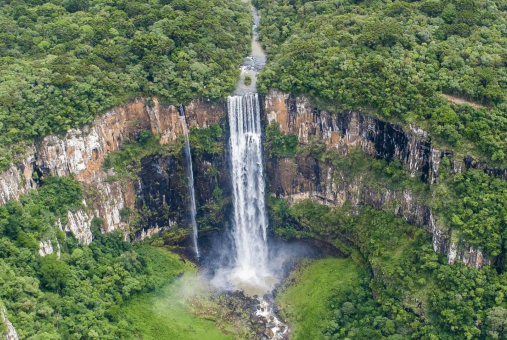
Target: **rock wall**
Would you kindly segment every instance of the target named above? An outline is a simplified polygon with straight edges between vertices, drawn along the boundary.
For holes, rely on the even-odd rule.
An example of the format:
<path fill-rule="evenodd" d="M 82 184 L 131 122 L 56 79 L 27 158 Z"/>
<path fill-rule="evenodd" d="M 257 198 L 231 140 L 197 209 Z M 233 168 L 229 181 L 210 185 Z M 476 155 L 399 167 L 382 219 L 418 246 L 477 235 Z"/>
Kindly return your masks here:
<path fill-rule="evenodd" d="M 56 251 L 57 259 L 60 259 L 61 254 L 61 250 L 59 242 L 56 239 L 56 246 L 57 247 L 53 247 L 53 242 L 50 240 L 44 240 L 46 241 L 41 241 L 39 244 L 39 255 L 43 257 L 54 253 L 56 248 Z"/>
<path fill-rule="evenodd" d="M 454 172 L 459 172 L 463 169 L 485 164 L 470 161 L 469 157 L 463 160 L 454 160 L 450 152 L 433 148 L 427 132 L 410 126 L 406 129 L 394 124 L 390 124 L 357 111 L 350 111 L 335 113 L 315 108 L 306 96 L 297 97 L 272 90 L 263 99 L 263 113 L 266 124 L 275 121 L 279 123 L 281 131 L 287 134 L 296 134 L 300 144 L 307 144 L 314 136 L 323 139 L 329 149 L 334 149 L 346 158 L 350 146 L 359 146 L 368 156 L 389 161 L 399 159 L 412 177 L 419 177 L 423 182 L 436 183 L 441 160 L 445 156 L 452 160 Z M 339 206 L 347 199 L 356 206 L 367 205 L 380 209 L 388 209 L 405 218 L 409 223 L 420 226 L 432 234 L 434 251 L 448 255 L 448 261 L 453 264 L 457 259 L 471 266 L 479 267 L 491 263 L 481 252 L 459 244 L 459 240 L 450 237 L 450 231 L 433 215 L 429 206 L 421 199 L 408 190 L 395 191 L 385 187 L 366 185 L 360 175 L 352 181 L 337 179 L 332 166 L 308 156 L 299 155 L 294 158 L 276 159 L 269 160 L 267 165 L 269 186 L 271 194 L 294 201 L 309 198 L 323 204 Z M 502 171 L 495 170 L 498 175 Z"/>
<path fill-rule="evenodd" d="M 190 216 L 188 211 L 189 203 L 189 195 L 185 176 L 184 178 L 186 164 L 184 158 L 171 155 L 156 155 L 144 158 L 141 163 L 142 169 L 139 175 L 140 179 L 136 186 L 138 193 L 137 208 L 140 213 L 144 228 L 136 234 L 136 238 L 142 238 L 153 233 L 175 225 L 190 226 Z M 193 159 L 194 179 L 198 220 L 208 215 L 209 211 L 208 207 L 214 203 L 214 189 L 218 186 L 223 192 L 223 197 L 231 196 L 231 184 L 228 172 L 225 152 L 216 155 L 198 154 L 194 152 Z M 148 212 L 144 214 L 143 207 L 147 208 Z M 213 171 L 209 171 L 212 167 L 218 174 Z M 201 222 L 200 228 L 205 227 Z M 221 222 L 226 223 L 224 217 Z"/>
<path fill-rule="evenodd" d="M 410 223 L 420 226 L 428 225 L 430 220 L 430 209 L 415 195 L 411 191 L 406 189 L 401 191 L 393 190 L 383 186 L 372 186 L 360 175 L 350 179 L 337 179 L 334 167 L 327 163 L 318 162 L 312 156 L 298 156 L 294 158 L 271 159 L 267 164 L 269 188 L 272 194 L 278 197 L 285 197 L 293 203 L 309 198 L 321 204 L 332 206 L 341 206 L 346 200 L 356 206 L 367 205 L 380 209 L 388 206 L 392 208 L 397 215 L 402 216 Z"/>
<path fill-rule="evenodd" d="M 101 169 L 107 153 L 117 151 L 126 140 L 136 138 L 140 131 L 147 129 L 160 136 L 160 142 L 165 144 L 176 140 L 183 132 L 178 107 L 161 105 L 156 98 L 152 99 L 137 98 L 122 106 L 111 109 L 88 126 L 69 130 L 65 136 L 48 136 L 30 147 L 25 157 L 0 174 L 0 204 L 4 204 L 10 199 L 18 199 L 20 195 L 40 186 L 40 179 L 47 175 L 62 176 L 73 176 L 83 184 L 88 194 L 84 209 L 67 213 L 68 224 L 59 228 L 71 232 L 83 243 L 92 242 L 91 221 L 95 216 L 104 220 L 104 231 L 129 230 L 129 222 L 122 220 L 120 212 L 125 208 L 141 211 L 147 206 L 149 213 L 141 214 L 143 229 L 137 232 L 135 238 L 144 238 L 178 223 L 186 223 L 186 203 L 187 197 L 182 160 L 169 155 L 149 157 L 142 160 L 142 169 L 135 183 L 129 180 L 107 181 L 109 174 Z M 400 126 L 387 123 L 356 111 L 334 113 L 315 108 L 307 97 L 298 97 L 271 90 L 263 99 L 263 112 L 265 124 L 275 119 L 283 132 L 297 134 L 300 144 L 306 144 L 315 136 L 324 140 L 328 147 L 346 156 L 349 146 L 360 146 L 369 156 L 389 161 L 399 159 L 411 175 L 429 183 L 436 182 L 441 159 L 445 156 L 452 160 L 455 173 L 470 167 L 479 168 L 498 177 L 507 177 L 507 170 L 492 169 L 470 157 L 454 160 L 450 152 L 433 148 L 428 133 L 410 126 L 404 129 Z M 449 262 L 461 261 L 477 267 L 490 262 L 479 250 L 463 247 L 432 213 L 430 208 L 408 190 L 399 191 L 366 186 L 360 176 L 352 181 L 335 180 L 330 164 L 322 164 L 311 157 L 299 156 L 293 159 L 272 159 L 267 161 L 268 171 L 267 176 L 272 194 L 292 200 L 311 198 L 323 204 L 340 205 L 347 199 L 357 206 L 366 204 L 379 208 L 388 208 L 412 223 L 423 227 L 433 235 L 433 244 L 435 251 L 447 253 Z M 225 150 L 222 155 L 194 158 L 197 198 L 202 214 L 213 201 L 213 189 L 217 185 L 224 190 L 225 197 L 230 194 L 230 180 L 227 174 L 227 160 Z M 207 127 L 214 123 L 226 126 L 226 104 L 194 99 L 184 110 L 189 127 Z M 210 178 L 206 171 L 212 166 L 219 171 L 219 176 Z M 41 244 L 40 251 L 45 254 L 49 253 L 48 244 Z"/>
<path fill-rule="evenodd" d="M 438 168 L 444 153 L 431 147 L 431 142 L 426 131 L 410 127 L 407 133 L 400 127 L 363 114 L 357 111 L 349 111 L 337 113 L 333 113 L 315 108 L 307 97 L 297 97 L 272 90 L 264 99 L 264 111 L 267 124 L 273 120 L 279 123 L 282 132 L 296 134 L 300 143 L 307 144 L 314 135 L 324 140 L 329 148 L 333 148 L 345 153 L 349 146 L 359 146 L 370 156 L 387 160 L 399 159 L 405 165 L 412 176 L 420 176 L 423 181 L 435 182 L 438 172 Z"/>
<path fill-rule="evenodd" d="M 507 169 L 490 167 L 484 162 L 476 160 L 471 156 L 457 158 L 448 150 L 441 150 L 432 146 L 431 139 L 427 132 L 410 125 L 405 129 L 398 125 L 385 122 L 357 111 L 348 111 L 333 113 L 316 108 L 306 96 L 295 96 L 283 93 L 272 89 L 267 96 L 263 96 L 264 115 L 267 124 L 273 120 L 279 123 L 282 132 L 297 134 L 300 143 L 305 144 L 314 136 L 322 138 L 330 148 L 334 148 L 345 152 L 349 146 L 360 146 L 369 156 L 390 161 L 398 158 L 406 167 L 412 176 L 419 176 L 425 182 L 435 183 L 441 160 L 445 156 L 452 161 L 454 171 L 458 173 L 469 168 L 480 169 L 493 176 L 507 180 Z"/>
<path fill-rule="evenodd" d="M 7 340 L 19 340 L 19 338 L 15 329 L 12 324 L 7 318 L 5 314 L 6 312 L 3 306 L 2 308 L 1 306 L 0 315 L 2 323 L 6 326 L 7 332 L 3 334 L 3 338 Z"/>
<path fill-rule="evenodd" d="M 77 239 L 84 243 L 90 243 L 92 237 L 90 227 L 91 221 L 94 216 L 101 218 L 104 222 L 104 231 L 108 232 L 119 229 L 126 230 L 130 226 L 121 219 L 120 212 L 123 208 L 135 209 L 138 192 L 137 184 L 127 180 L 109 182 L 105 179 L 110 175 L 102 170 L 102 165 L 107 153 L 119 150 L 125 140 L 135 138 L 140 131 L 147 129 L 160 136 L 160 142 L 164 144 L 173 141 L 184 132 L 180 122 L 178 107 L 161 105 L 156 98 L 151 99 L 137 98 L 122 106 L 113 108 L 98 118 L 89 126 L 69 130 L 65 136 L 51 135 L 30 147 L 25 157 L 0 174 L 0 204 L 4 204 L 10 199 L 18 199 L 20 195 L 41 184 L 35 178 L 48 175 L 57 176 L 73 176 L 82 183 L 89 194 L 89 199 L 85 203 L 87 209 L 68 213 L 68 224 L 61 229 L 73 232 Z M 206 127 L 224 118 L 224 106 L 203 100 L 194 100 L 185 109 L 189 127 Z"/>

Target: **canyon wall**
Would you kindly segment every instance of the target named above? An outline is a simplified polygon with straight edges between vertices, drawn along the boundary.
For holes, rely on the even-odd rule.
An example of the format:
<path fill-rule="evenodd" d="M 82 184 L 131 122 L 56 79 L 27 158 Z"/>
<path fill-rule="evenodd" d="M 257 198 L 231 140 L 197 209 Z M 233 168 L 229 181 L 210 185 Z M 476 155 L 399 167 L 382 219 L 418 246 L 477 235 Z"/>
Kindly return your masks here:
<path fill-rule="evenodd" d="M 140 239 L 166 228 L 163 226 L 190 226 L 190 216 L 188 212 L 189 202 L 189 194 L 185 174 L 187 164 L 184 158 L 173 155 L 153 155 L 141 159 L 141 170 L 138 175 L 140 180 L 135 185 L 138 196 L 136 204 L 140 218 L 140 224 L 145 228 L 141 231 L 136 233 L 135 238 Z M 217 208 L 217 202 L 231 195 L 231 183 L 229 173 L 227 169 L 227 161 L 224 147 L 221 152 L 210 154 L 193 148 L 193 170 L 198 222 L 200 236 L 210 229 L 222 229 L 228 221 L 225 211 L 228 207 L 224 205 Z M 225 127 L 225 116 L 222 117 L 218 124 Z M 225 144 L 226 135 L 223 133 L 221 144 Z M 145 213 L 145 208 L 149 209 Z M 220 197 L 216 197 L 220 193 Z"/>
<path fill-rule="evenodd" d="M 40 186 L 40 178 L 47 176 L 72 176 L 84 185 L 88 197 L 83 203 L 85 208 L 74 212 L 68 211 L 68 225 L 60 226 L 63 230 L 72 232 L 79 241 L 87 244 L 91 242 L 91 220 L 96 216 L 104 221 L 104 233 L 119 229 L 128 231 L 129 223 L 122 220 L 120 213 L 122 209 L 137 209 L 137 199 L 146 189 L 141 181 L 134 183 L 126 178 L 115 182 L 106 179 L 114 173 L 103 171 L 102 164 L 107 154 L 119 150 L 124 141 L 136 138 L 140 131 L 149 130 L 160 136 L 160 143 L 165 144 L 176 140 L 183 132 L 178 109 L 173 106 L 163 106 L 156 99 L 137 98 L 120 107 L 115 107 L 89 125 L 79 129 L 71 129 L 63 136 L 51 135 L 32 145 L 25 156 L 7 170 L 0 174 L 0 204 L 4 204 L 10 199 L 18 199 L 20 195 Z M 225 110 L 223 104 L 217 104 L 203 100 L 194 100 L 187 106 L 185 111 L 189 127 L 206 127 L 214 123 L 223 122 Z M 169 223 L 159 222 L 159 228 L 167 227 Z M 45 242 L 44 252 L 51 251 Z"/>
<path fill-rule="evenodd" d="M 394 124 L 390 124 L 357 111 L 347 111 L 335 113 L 315 108 L 307 97 L 289 95 L 273 90 L 263 98 L 263 113 L 266 125 L 275 120 L 284 134 L 296 134 L 301 145 L 306 145 L 314 138 L 319 138 L 324 141 L 328 149 L 334 149 L 341 157 L 347 157 L 350 147 L 360 147 L 368 156 L 389 161 L 398 159 L 410 175 L 428 183 L 436 182 L 441 161 L 444 156 L 450 159 L 454 173 L 470 167 L 481 168 L 490 173 L 503 177 L 504 171 L 487 169 L 483 163 L 473 161 L 470 156 L 464 159 L 454 159 L 452 153 L 434 148 L 426 131 L 409 126 L 405 128 Z M 458 237 L 452 237 L 451 233 L 433 213 L 425 199 L 407 189 L 393 190 L 386 186 L 369 184 L 362 180 L 361 175 L 355 177 L 352 181 L 336 177 L 334 167 L 327 162 L 321 162 L 310 156 L 298 155 L 293 158 L 274 158 L 267 161 L 267 176 L 271 194 L 278 197 L 286 197 L 291 203 L 303 199 L 311 199 L 319 203 L 338 207 L 346 200 L 351 202 L 357 207 L 364 205 L 393 211 L 396 215 L 404 217 L 409 223 L 420 226 L 432 235 L 433 247 L 436 252 L 447 254 L 449 263 L 461 261 L 468 265 L 478 267 L 489 264 L 490 260 L 483 255 L 480 249 L 474 249 L 461 243 Z"/>
<path fill-rule="evenodd" d="M 60 225 L 61 229 L 73 233 L 77 239 L 86 244 L 92 241 L 91 222 L 95 216 L 103 220 L 103 233 L 123 229 L 127 238 L 140 239 L 179 224 L 188 224 L 187 202 L 188 194 L 183 174 L 186 166 L 183 158 L 172 155 L 156 155 L 143 158 L 137 180 L 124 179 L 116 181 L 107 180 L 113 173 L 103 171 L 102 165 L 107 153 L 119 150 L 125 141 L 135 139 L 141 130 L 149 130 L 159 135 L 162 145 L 175 141 L 183 132 L 178 107 L 161 105 L 156 99 L 139 98 L 112 109 L 88 126 L 69 130 L 65 136 L 48 136 L 30 147 L 25 157 L 0 174 L 0 204 L 4 204 L 10 199 L 18 199 L 20 195 L 38 187 L 45 176 L 73 176 L 84 185 L 87 199 L 83 202 L 84 209 L 68 212 L 66 225 Z M 354 111 L 333 113 L 315 108 L 307 97 L 298 97 L 274 91 L 262 98 L 264 122 L 278 121 L 282 132 L 296 134 L 301 145 L 307 144 L 315 137 L 323 140 L 329 148 L 346 157 L 350 146 L 358 146 L 372 157 L 389 161 L 399 159 L 410 175 L 428 183 L 436 183 L 441 160 L 445 156 L 450 159 L 455 173 L 470 167 L 479 168 L 497 177 L 505 177 L 505 170 L 489 169 L 486 165 L 471 158 L 453 159 L 452 153 L 434 148 L 427 133 L 410 126 L 403 128 Z M 294 158 L 267 159 L 267 179 L 271 194 L 293 201 L 310 198 L 323 204 L 337 206 L 348 200 L 356 206 L 368 205 L 381 209 L 390 209 L 410 223 L 423 227 L 432 234 L 434 251 L 447 254 L 449 262 L 461 261 L 472 266 L 479 267 L 490 262 L 480 251 L 460 243 L 459 236 L 454 236 L 433 213 L 425 200 L 407 189 L 394 191 L 388 187 L 368 185 L 360 175 L 353 180 L 337 179 L 332 165 L 308 156 L 298 155 Z M 215 188 L 220 188 L 224 198 L 230 197 L 230 180 L 227 169 L 226 147 L 220 155 L 194 154 L 194 170 L 199 217 L 205 230 L 215 228 L 217 218 L 226 215 L 222 209 L 217 216 L 214 194 Z M 226 102 L 216 103 L 203 100 L 194 100 L 184 109 L 189 127 L 208 127 L 215 122 L 226 128 Z M 136 223 L 143 228 L 132 232 L 129 220 L 122 219 L 121 211 L 127 209 L 139 212 Z M 58 250 L 58 245 L 50 240 L 41 240 L 40 255 L 46 255 Z M 206 214 L 215 214 L 215 221 L 210 221 Z M 227 137 L 225 132 L 222 140 L 226 145 Z"/>

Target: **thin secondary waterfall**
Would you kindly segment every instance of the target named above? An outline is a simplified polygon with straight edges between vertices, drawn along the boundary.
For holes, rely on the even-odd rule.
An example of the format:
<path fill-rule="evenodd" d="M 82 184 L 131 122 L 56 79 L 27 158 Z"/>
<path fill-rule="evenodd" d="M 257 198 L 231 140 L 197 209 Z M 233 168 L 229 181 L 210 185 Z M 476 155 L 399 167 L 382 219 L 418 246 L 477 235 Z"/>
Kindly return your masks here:
<path fill-rule="evenodd" d="M 234 220 L 233 233 L 235 244 L 235 264 L 234 275 L 236 279 L 249 285 L 266 285 L 265 279 L 271 275 L 267 271 L 267 262 L 268 250 L 266 236 L 267 221 L 265 209 L 265 188 L 263 172 L 262 144 L 259 100 L 257 93 L 251 93 L 241 96 L 228 96 L 228 114 L 229 118 L 233 191 Z"/>
<path fill-rule="evenodd" d="M 195 252 L 197 259 L 201 255 L 199 254 L 198 241 L 198 231 L 196 219 L 196 212 L 195 191 L 194 186 L 193 167 L 192 162 L 190 145 L 187 126 L 186 119 L 183 106 L 180 106 L 180 121 L 183 131 L 185 138 L 185 145 L 183 149 L 184 151 L 186 162 L 187 184 L 189 192 L 190 200 L 190 216 L 192 227 L 192 238 Z"/>

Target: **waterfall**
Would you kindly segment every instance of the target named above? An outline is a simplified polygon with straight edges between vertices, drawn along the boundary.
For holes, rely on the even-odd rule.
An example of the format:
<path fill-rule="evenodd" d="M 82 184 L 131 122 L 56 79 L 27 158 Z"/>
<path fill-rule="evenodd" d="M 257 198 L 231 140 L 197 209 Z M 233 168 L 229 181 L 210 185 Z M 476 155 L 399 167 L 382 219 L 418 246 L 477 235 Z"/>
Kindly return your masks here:
<path fill-rule="evenodd" d="M 185 145 L 183 149 L 184 151 L 186 162 L 187 184 L 189 192 L 190 200 L 190 216 L 192 227 L 192 238 L 196 256 L 198 259 L 200 255 L 198 247 L 198 232 L 196 218 L 196 214 L 195 191 L 194 186 L 193 167 L 192 162 L 190 145 L 184 109 L 185 108 L 180 104 L 180 122 L 183 129 L 183 133 L 185 137 Z"/>
<path fill-rule="evenodd" d="M 268 278 L 272 277 L 267 270 L 267 262 L 268 250 L 266 237 L 267 219 L 265 209 L 265 188 L 263 171 L 262 145 L 260 115 L 260 108 L 258 94 L 250 93 L 242 96 L 228 96 L 228 114 L 230 129 L 230 152 L 232 172 L 234 217 L 233 236 L 235 244 L 235 265 L 232 281 L 236 281 L 237 285 L 263 287 L 269 286 Z"/>

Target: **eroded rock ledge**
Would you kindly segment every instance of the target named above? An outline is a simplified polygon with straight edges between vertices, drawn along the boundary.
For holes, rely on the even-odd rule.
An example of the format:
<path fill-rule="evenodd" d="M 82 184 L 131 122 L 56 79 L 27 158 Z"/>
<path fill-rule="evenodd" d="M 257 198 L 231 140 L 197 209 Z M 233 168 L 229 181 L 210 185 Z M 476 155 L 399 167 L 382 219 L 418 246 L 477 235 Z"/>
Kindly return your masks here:
<path fill-rule="evenodd" d="M 470 167 L 479 168 L 493 175 L 504 178 L 506 171 L 487 168 L 485 164 L 474 161 L 470 156 L 463 159 L 455 159 L 450 151 L 434 148 L 426 131 L 409 126 L 407 130 L 396 124 L 390 124 L 357 111 L 347 111 L 335 113 L 317 109 L 306 96 L 295 96 L 272 90 L 263 99 L 264 117 L 266 124 L 274 120 L 279 124 L 282 132 L 296 134 L 300 144 L 306 144 L 315 136 L 324 140 L 328 148 L 337 150 L 341 154 L 346 155 L 350 146 L 359 146 L 368 156 L 389 161 L 399 159 L 412 177 L 419 177 L 423 182 L 436 183 L 441 160 L 445 156 L 451 160 L 454 172 L 458 173 Z M 479 249 L 474 249 L 459 242 L 443 224 L 434 215 L 430 207 L 409 190 L 395 191 L 384 188 L 373 188 L 363 184 L 360 177 L 352 181 L 338 181 L 333 176 L 334 170 L 330 165 L 315 161 L 312 157 L 297 156 L 296 158 L 281 158 L 268 161 L 268 179 L 271 194 L 280 197 L 285 197 L 293 202 L 309 198 L 319 203 L 338 207 L 346 200 L 352 202 L 354 206 L 368 205 L 381 209 L 390 209 L 410 223 L 424 228 L 433 236 L 433 247 L 436 252 L 447 254 L 449 264 L 460 261 L 470 266 L 479 267 L 490 263 L 490 259 L 486 258 Z"/>

